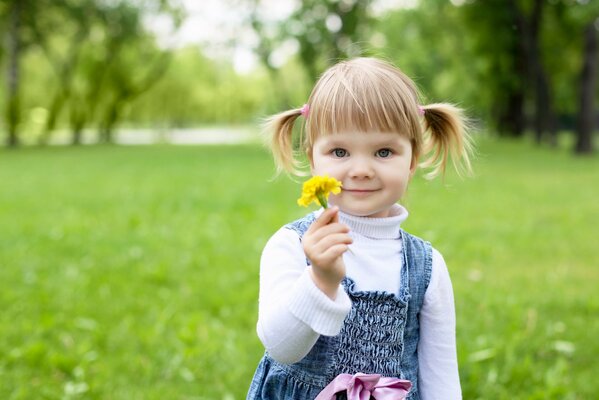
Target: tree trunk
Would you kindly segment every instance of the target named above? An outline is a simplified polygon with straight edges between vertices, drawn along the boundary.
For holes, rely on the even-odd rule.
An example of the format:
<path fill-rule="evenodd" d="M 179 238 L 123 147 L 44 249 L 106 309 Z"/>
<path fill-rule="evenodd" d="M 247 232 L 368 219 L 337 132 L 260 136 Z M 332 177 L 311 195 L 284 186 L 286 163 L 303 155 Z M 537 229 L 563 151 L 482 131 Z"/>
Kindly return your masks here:
<path fill-rule="evenodd" d="M 508 94 L 506 109 L 502 111 L 498 118 L 498 128 L 501 133 L 509 137 L 515 138 L 522 137 L 525 129 L 524 106 L 524 94 L 519 90 L 514 90 Z"/>
<path fill-rule="evenodd" d="M 87 119 L 86 113 L 83 111 L 72 110 L 71 123 L 72 132 L 71 141 L 71 145 L 76 146 L 82 144 L 83 134 L 83 129 L 86 125 Z"/>
<path fill-rule="evenodd" d="M 19 143 L 18 134 L 18 126 L 20 118 L 19 81 L 19 63 L 21 46 L 20 41 L 20 32 L 21 4 L 20 0 L 11 1 L 10 12 L 10 18 L 7 36 L 7 50 L 8 56 L 7 79 L 7 108 L 6 113 L 8 129 L 7 146 L 12 147 L 17 147 Z"/>
<path fill-rule="evenodd" d="M 103 119 L 100 124 L 99 141 L 102 143 L 112 143 L 114 138 L 114 132 L 117 125 L 121 120 L 125 106 L 138 96 L 152 87 L 160 78 L 165 72 L 170 62 L 171 58 L 169 54 L 160 57 L 154 62 L 146 76 L 141 79 L 136 83 L 121 79 L 113 99 L 104 115 Z M 152 63 L 148 59 L 147 64 Z"/>
<path fill-rule="evenodd" d="M 534 121 L 535 131 L 535 140 L 539 144 L 546 140 L 553 146 L 557 145 L 556 120 L 552 104 L 552 98 L 547 77 L 540 63 L 537 62 L 535 66 L 536 71 L 535 76 L 535 117 Z"/>
<path fill-rule="evenodd" d="M 43 50 L 49 63 L 53 68 L 58 79 L 58 86 L 51 102 L 48 116 L 44 130 L 38 140 L 38 144 L 42 145 L 46 145 L 49 141 L 56 124 L 59 115 L 66 101 L 69 99 L 74 78 L 74 70 L 78 62 L 82 52 L 82 46 L 89 34 L 89 30 L 85 22 L 78 21 L 79 25 L 77 33 L 69 42 L 69 46 L 65 56 L 60 56 L 52 52 L 48 42 L 48 38 L 43 34 L 35 23 L 31 25 L 31 28 L 37 43 Z"/>
<path fill-rule="evenodd" d="M 65 101 L 65 96 L 61 93 L 55 95 L 50 105 L 49 110 L 48 116 L 45 124 L 44 129 L 38 141 L 38 144 L 43 146 L 48 144 L 52 133 L 55 128 L 59 113 Z"/>
<path fill-rule="evenodd" d="M 595 127 L 594 96 L 596 89 L 598 75 L 599 59 L 597 37 L 597 31 L 595 27 L 595 21 L 591 21 L 584 29 L 584 51 L 580 82 L 580 105 L 577 120 L 577 139 L 575 147 L 575 153 L 580 154 L 589 154 L 593 152 L 593 131 Z"/>
<path fill-rule="evenodd" d="M 120 111 L 122 107 L 122 103 L 117 99 L 109 107 L 109 109 L 105 116 L 101 129 L 100 134 L 100 143 L 113 143 L 114 137 L 114 129 L 118 120 L 120 115 Z"/>
<path fill-rule="evenodd" d="M 498 99 L 497 112 L 496 116 L 500 134 L 515 138 L 523 136 L 526 126 L 526 122 L 524 110 L 525 98 L 526 77 L 528 74 L 528 50 L 527 43 L 523 38 L 526 34 L 526 24 L 525 19 L 514 0 L 507 3 L 509 9 L 509 17 L 519 34 L 511 44 L 509 53 L 514 79 L 504 88 L 506 96 Z"/>
<path fill-rule="evenodd" d="M 551 90 L 548 77 L 543 66 L 542 57 L 540 51 L 540 40 L 539 36 L 543 12 L 543 8 L 544 0 L 535 0 L 533 9 L 529 25 L 530 26 L 529 35 L 530 40 L 529 55 L 532 76 L 531 82 L 534 82 L 535 92 L 535 114 L 534 118 L 535 138 L 537 143 L 541 143 L 545 137 L 552 144 L 556 145 L 556 118 L 553 108 Z"/>

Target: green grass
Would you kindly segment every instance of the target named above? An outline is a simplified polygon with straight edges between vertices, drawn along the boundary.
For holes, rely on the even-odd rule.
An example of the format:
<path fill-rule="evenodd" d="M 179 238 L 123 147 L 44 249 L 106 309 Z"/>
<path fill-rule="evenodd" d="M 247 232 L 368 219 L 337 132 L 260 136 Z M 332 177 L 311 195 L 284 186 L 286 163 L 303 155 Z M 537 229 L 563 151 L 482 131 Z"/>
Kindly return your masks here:
<path fill-rule="evenodd" d="M 100 147 L 28 149 L 0 152 L 0 368 L 0 399 L 243 399 L 263 349 L 255 334 L 257 307 L 259 256 L 266 239 L 283 224 L 306 212 L 294 205 L 300 186 L 284 178 L 273 181 L 271 157 L 258 146 L 202 147 Z M 444 255 L 452 275 L 458 316 L 457 337 L 464 399 L 594 399 L 599 386 L 595 377 L 599 371 L 599 312 L 597 239 L 599 235 L 599 158 L 574 158 L 566 151 L 539 149 L 524 143 L 485 141 L 480 145 L 475 179 L 458 180 L 451 176 L 430 183 L 416 177 L 405 200 L 411 214 L 405 229 L 430 240 Z"/>

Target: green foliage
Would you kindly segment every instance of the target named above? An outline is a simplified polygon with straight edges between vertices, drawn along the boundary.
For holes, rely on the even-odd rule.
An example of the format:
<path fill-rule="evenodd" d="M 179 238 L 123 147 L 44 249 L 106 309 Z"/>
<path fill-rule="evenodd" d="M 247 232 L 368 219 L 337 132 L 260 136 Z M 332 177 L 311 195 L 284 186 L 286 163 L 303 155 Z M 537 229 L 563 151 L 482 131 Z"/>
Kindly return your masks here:
<path fill-rule="evenodd" d="M 234 71 L 232 59 L 209 57 L 209 49 L 193 48 L 164 49 L 143 23 L 147 13 L 167 13 L 178 25 L 183 18 L 175 0 L 101 1 L 24 1 L 26 10 L 21 31 L 23 46 L 21 58 L 21 133 L 26 142 L 38 141 L 55 128 L 89 128 L 110 131 L 115 124 L 166 128 L 228 123 L 242 123 L 304 103 L 319 72 L 338 59 L 362 54 L 379 56 L 391 60 L 412 77 L 423 90 L 425 102 L 446 101 L 457 103 L 486 126 L 498 126 L 498 115 L 509 113 L 516 89 L 525 89 L 524 110 L 529 120 L 534 112 L 533 84 L 523 71 L 514 73 L 514 51 L 525 40 L 515 23 L 518 9 L 524 17 L 530 15 L 532 0 L 474 1 L 421 0 L 412 6 L 374 14 L 372 0 L 347 1 L 315 0 L 300 2 L 292 14 L 282 22 L 269 19 L 267 3 L 251 0 L 240 1 L 251 11 L 252 3 L 257 10 L 246 18 L 246 28 L 253 27 L 259 39 L 254 49 L 264 65 L 246 76 Z M 540 50 L 556 109 L 563 121 L 572 123 L 579 106 L 578 95 L 582 28 L 599 14 L 598 3 L 569 0 L 545 2 L 540 35 Z M 298 53 L 282 65 L 273 63 L 271 55 L 282 45 L 298 47 Z M 10 0 L 0 4 L 0 31 L 6 32 Z M 6 96 L 0 96 L 0 108 L 7 109 Z M 0 86 L 6 93 L 5 79 Z M 0 58 L 7 56 L 0 48 Z"/>
<path fill-rule="evenodd" d="M 564 114 L 575 114 L 579 106 L 579 77 L 581 69 L 582 59 L 581 54 L 583 46 L 583 30 L 588 23 L 599 18 L 599 3 L 591 1 L 581 1 L 562 0 L 552 2 L 552 6 L 548 8 L 542 34 L 544 60 L 550 72 L 556 95 L 556 108 Z"/>
<path fill-rule="evenodd" d="M 188 47 L 176 53 L 164 78 L 132 105 L 129 117 L 131 123 L 150 125 L 156 123 L 167 126 L 182 127 L 227 121 L 233 123 L 246 122 L 255 116 L 256 111 L 267 103 L 267 89 L 270 84 L 267 77 L 260 75 L 249 77 L 241 77 L 236 74 L 231 65 L 221 62 L 215 62 L 205 57 L 198 48 Z"/>
<path fill-rule="evenodd" d="M 541 1 L 525 0 L 470 0 L 466 1 L 422 0 L 379 14 L 374 13 L 373 1 L 344 1 L 313 0 L 301 2 L 289 18 L 276 22 L 254 17 L 252 24 L 260 40 L 257 48 L 261 59 L 271 69 L 276 69 L 268 58 L 282 42 L 292 40 L 299 44 L 299 59 L 312 78 L 339 59 L 361 55 L 375 55 L 392 60 L 419 83 L 429 101 L 450 101 L 459 104 L 488 127 L 502 134 L 521 136 L 532 123 L 539 138 L 556 131 L 555 114 L 562 117 L 560 122 L 570 129 L 579 107 L 580 66 L 583 55 L 581 41 L 583 28 L 599 15 L 598 2 L 579 2 L 572 0 Z M 257 0 L 248 2 L 258 6 L 261 2 Z"/>
<path fill-rule="evenodd" d="M 99 125 L 107 136 L 120 119 L 128 103 L 155 83 L 166 68 L 169 52 L 157 45 L 155 37 L 144 24 L 145 13 L 151 10 L 155 13 L 170 14 L 176 27 L 180 20 L 178 9 L 168 0 L 111 1 L 107 2 L 87 0 L 78 2 L 41 0 L 37 1 L 26 0 L 22 2 L 11 1 L 21 13 L 14 13 L 12 28 L 8 33 L 19 45 L 11 55 L 11 62 L 18 66 L 11 82 L 18 91 L 11 95 L 12 100 L 27 97 L 34 100 L 33 104 L 23 103 L 22 110 L 18 108 L 14 112 L 17 122 L 7 123 L 12 128 L 22 121 L 28 126 L 30 110 L 41 109 L 37 116 L 45 116 L 39 142 L 45 142 L 57 126 L 66 125 L 72 130 L 76 141 L 84 128 Z M 7 14 L 10 9 L 4 6 L 0 8 L 1 33 L 7 34 Z M 39 60 L 39 53 L 45 57 L 45 63 L 35 63 L 31 60 Z M 49 85 L 44 80 L 49 73 L 53 75 Z M 35 80 L 40 74 L 45 78 L 40 81 Z M 31 130 L 27 135 L 36 135 Z M 26 74 L 34 69 L 33 74 Z"/>
<path fill-rule="evenodd" d="M 0 154 L 0 181 L 12 183 L 0 198 L 0 280 L 3 284 L 0 300 L 0 398 L 13 399 L 197 399 L 243 399 L 262 350 L 256 335 L 259 254 L 270 235 L 285 223 L 306 213 L 294 204 L 301 187 L 285 178 L 270 182 L 274 171 L 270 156 L 258 145 L 203 147 L 103 147 L 27 149 Z M 462 384 L 465 399 L 593 399 L 599 387 L 595 378 L 598 371 L 599 299 L 596 288 L 597 187 L 599 168 L 598 158 L 573 159 L 564 151 L 551 151 L 523 143 L 482 140 L 473 179 L 459 180 L 451 174 L 443 181 L 428 182 L 416 176 L 405 201 L 411 215 L 404 228 L 431 241 L 443 253 L 452 275 L 458 316 L 457 336 Z"/>
<path fill-rule="evenodd" d="M 473 77 L 477 68 L 476 62 L 472 62 L 472 42 L 460 18 L 459 10 L 448 2 L 427 1 L 422 7 L 391 12 L 381 17 L 378 21 L 375 29 L 382 38 L 373 37 L 375 46 L 380 39 L 380 43 L 375 52 L 389 58 L 418 84 L 426 97 L 423 102 L 431 102 L 448 101 L 458 103 L 479 113 L 484 102 L 483 96 L 490 95 L 489 91 L 480 91 L 478 83 Z"/>
<path fill-rule="evenodd" d="M 304 70 L 297 60 L 290 60 L 280 71 L 280 76 L 271 76 L 261 67 L 251 75 L 239 76 L 227 62 L 211 60 L 204 56 L 198 48 L 188 47 L 176 52 L 163 79 L 133 103 L 127 118 L 130 124 L 169 127 L 184 127 L 224 123 L 245 123 L 256 120 L 286 108 L 301 106 L 308 97 L 312 82 L 308 82 Z"/>
<path fill-rule="evenodd" d="M 283 22 L 283 30 L 298 40 L 300 47 L 299 53 L 301 61 L 312 76 L 317 76 L 319 72 L 338 60 L 344 58 L 359 56 L 362 51 L 358 42 L 366 36 L 368 23 L 370 19 L 367 10 L 372 0 L 341 1 L 329 0 L 310 0 L 301 2 L 299 7 L 288 20 Z"/>

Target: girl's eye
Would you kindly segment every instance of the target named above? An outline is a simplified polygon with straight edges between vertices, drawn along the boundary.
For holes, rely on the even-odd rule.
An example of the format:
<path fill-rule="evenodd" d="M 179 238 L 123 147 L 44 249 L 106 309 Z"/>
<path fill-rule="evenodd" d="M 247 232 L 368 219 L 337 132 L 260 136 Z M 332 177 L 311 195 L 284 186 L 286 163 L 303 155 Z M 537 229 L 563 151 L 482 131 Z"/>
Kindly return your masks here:
<path fill-rule="evenodd" d="M 339 148 L 337 148 L 332 151 L 332 152 L 335 156 L 341 158 L 346 156 L 347 155 L 347 151 L 343 149 Z"/>
<path fill-rule="evenodd" d="M 382 158 L 385 158 L 390 157 L 392 153 L 390 149 L 381 149 L 377 151 L 376 155 Z"/>

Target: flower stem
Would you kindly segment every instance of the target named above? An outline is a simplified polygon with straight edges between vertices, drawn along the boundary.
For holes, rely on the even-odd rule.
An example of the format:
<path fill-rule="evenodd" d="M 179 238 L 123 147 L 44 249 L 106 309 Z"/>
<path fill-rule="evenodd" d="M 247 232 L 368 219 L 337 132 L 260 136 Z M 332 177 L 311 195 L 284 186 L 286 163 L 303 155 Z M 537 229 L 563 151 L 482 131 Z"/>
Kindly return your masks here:
<path fill-rule="evenodd" d="M 316 196 L 318 200 L 318 201 L 323 208 L 326 209 L 328 208 L 328 203 L 326 197 L 322 194 L 324 193 L 317 193 Z"/>

